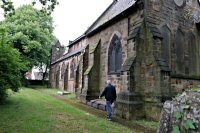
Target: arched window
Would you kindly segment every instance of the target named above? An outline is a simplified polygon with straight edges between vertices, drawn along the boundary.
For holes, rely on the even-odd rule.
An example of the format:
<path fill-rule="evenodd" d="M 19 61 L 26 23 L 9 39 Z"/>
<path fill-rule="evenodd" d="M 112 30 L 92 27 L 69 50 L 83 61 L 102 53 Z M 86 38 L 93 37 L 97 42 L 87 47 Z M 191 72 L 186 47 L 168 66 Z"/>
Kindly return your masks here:
<path fill-rule="evenodd" d="M 194 35 L 192 34 L 194 33 L 189 33 L 188 46 L 189 44 L 188 48 L 189 54 L 189 62 L 188 66 L 189 70 L 188 74 L 193 75 L 194 75 L 198 72 L 196 71 L 197 69 L 196 65 L 197 61 L 196 58 L 197 60 L 196 55 L 197 51 L 196 44 L 196 39 Z"/>
<path fill-rule="evenodd" d="M 162 27 L 163 41 L 162 39 L 161 51 L 161 55 L 163 59 L 169 63 L 170 59 L 170 54 L 171 56 L 170 51 L 171 37 L 171 32 L 169 28 L 167 28 L 169 27 L 165 25 Z"/>
<path fill-rule="evenodd" d="M 60 76 L 60 66 L 57 67 L 56 79 L 59 81 L 61 77 Z"/>
<path fill-rule="evenodd" d="M 114 35 L 111 41 L 110 48 L 109 46 L 108 59 L 108 73 L 111 74 L 119 73 L 121 72 L 122 62 L 122 49 L 120 40 L 118 36 L 116 35 Z"/>
<path fill-rule="evenodd" d="M 73 79 L 74 77 L 75 64 L 74 60 L 72 60 L 70 66 L 70 78 Z"/>
<path fill-rule="evenodd" d="M 64 79 L 64 72 L 65 64 L 63 62 L 61 70 L 61 79 Z"/>
<path fill-rule="evenodd" d="M 182 74 L 185 73 L 184 64 L 185 60 L 184 62 L 184 51 L 185 45 L 184 34 L 181 29 L 178 29 L 175 37 L 175 43 L 176 47 L 175 45 L 176 53 L 176 60 L 177 70 L 178 68 L 177 72 Z"/>

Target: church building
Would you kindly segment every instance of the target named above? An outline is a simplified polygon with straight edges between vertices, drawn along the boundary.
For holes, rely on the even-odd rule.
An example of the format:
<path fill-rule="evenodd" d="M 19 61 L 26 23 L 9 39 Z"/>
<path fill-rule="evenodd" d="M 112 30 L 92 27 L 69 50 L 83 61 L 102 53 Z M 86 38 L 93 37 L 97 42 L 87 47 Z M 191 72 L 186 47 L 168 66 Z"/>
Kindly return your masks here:
<path fill-rule="evenodd" d="M 70 42 L 68 46 L 68 53 L 64 54 L 62 46 L 58 43 L 53 46 L 52 51 L 50 77 L 50 85 L 54 88 L 61 88 L 67 91 L 75 92 L 78 99 L 85 102 L 96 99 L 103 90 L 106 84 L 106 80 L 111 80 L 117 91 L 117 97 L 115 113 L 122 118 L 131 119 L 145 118 L 158 120 L 159 118 L 163 103 L 174 96 L 178 93 L 191 88 L 200 85 L 200 0 L 114 0 L 111 4 L 97 19 L 87 30 L 86 32 L 75 40 Z"/>

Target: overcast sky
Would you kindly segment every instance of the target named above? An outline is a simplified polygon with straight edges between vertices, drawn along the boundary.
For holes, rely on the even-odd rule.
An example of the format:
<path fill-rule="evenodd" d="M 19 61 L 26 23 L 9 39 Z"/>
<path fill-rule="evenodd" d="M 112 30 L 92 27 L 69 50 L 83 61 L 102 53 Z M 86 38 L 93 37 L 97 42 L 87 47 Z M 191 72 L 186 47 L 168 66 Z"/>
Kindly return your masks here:
<path fill-rule="evenodd" d="M 55 36 L 60 40 L 61 44 L 66 45 L 68 45 L 69 40 L 73 40 L 72 41 L 84 33 L 86 30 L 99 16 L 112 2 L 114 0 L 58 0 L 60 4 L 58 5 L 52 15 L 54 22 L 55 29 L 54 32 Z M 15 7 L 19 7 L 20 5 L 29 3 L 32 0 L 12 0 L 15 6 Z M 2 16 L 0 16 L 1 21 L 2 20 Z M 2 9 L 1 12 L 2 14 Z"/>
<path fill-rule="evenodd" d="M 55 30 L 54 32 L 56 36 L 60 41 L 62 44 L 67 45 L 69 40 L 73 40 L 75 39 L 84 33 L 89 26 L 93 23 L 106 8 L 111 4 L 113 0 L 59 0 L 60 5 L 56 7 L 55 11 L 52 15 L 54 19 L 55 23 Z"/>

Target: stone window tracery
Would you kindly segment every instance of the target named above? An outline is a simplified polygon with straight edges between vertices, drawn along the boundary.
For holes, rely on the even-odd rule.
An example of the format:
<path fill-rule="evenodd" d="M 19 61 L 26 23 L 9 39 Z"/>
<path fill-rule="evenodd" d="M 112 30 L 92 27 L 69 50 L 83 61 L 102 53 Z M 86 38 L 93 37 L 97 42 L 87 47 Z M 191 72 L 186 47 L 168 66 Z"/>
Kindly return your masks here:
<path fill-rule="evenodd" d="M 122 48 L 120 40 L 118 36 L 116 35 L 114 35 L 111 41 L 110 48 L 109 46 L 108 59 L 108 73 L 111 74 L 119 73 L 121 72 L 122 62 Z"/>

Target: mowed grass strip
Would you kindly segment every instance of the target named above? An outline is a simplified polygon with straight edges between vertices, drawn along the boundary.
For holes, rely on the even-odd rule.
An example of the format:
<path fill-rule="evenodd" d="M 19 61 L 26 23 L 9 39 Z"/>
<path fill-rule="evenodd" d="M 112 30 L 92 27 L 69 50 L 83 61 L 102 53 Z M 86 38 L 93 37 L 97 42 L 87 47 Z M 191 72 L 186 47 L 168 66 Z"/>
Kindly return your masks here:
<path fill-rule="evenodd" d="M 132 133 L 133 131 L 122 125 L 112 122 L 108 121 L 103 118 L 100 118 L 78 109 L 63 102 L 53 97 L 46 95 L 39 91 L 31 89 L 26 88 L 19 90 L 19 93 L 14 94 L 8 98 L 8 102 L 4 105 L 0 105 L 0 133 L 59 133 Z"/>

